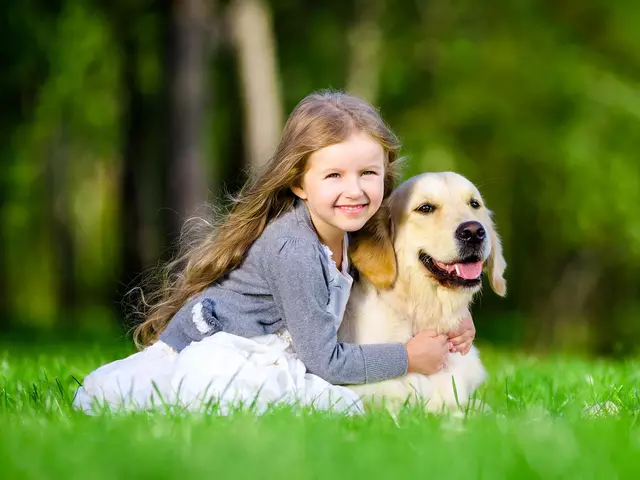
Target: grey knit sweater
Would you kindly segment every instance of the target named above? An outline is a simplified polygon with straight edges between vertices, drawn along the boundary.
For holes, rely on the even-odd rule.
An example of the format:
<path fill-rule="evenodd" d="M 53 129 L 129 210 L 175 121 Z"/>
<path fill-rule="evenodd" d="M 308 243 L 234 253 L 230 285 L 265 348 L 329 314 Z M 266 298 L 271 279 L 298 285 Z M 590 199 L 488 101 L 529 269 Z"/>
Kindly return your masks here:
<path fill-rule="evenodd" d="M 220 331 L 245 337 L 250 337 L 273 333 L 285 327 L 291 336 L 296 353 L 309 371 L 334 384 L 359 384 L 379 381 L 404 375 L 408 366 L 406 347 L 400 343 L 357 345 L 337 342 L 337 326 L 342 319 L 335 317 L 336 308 L 331 308 L 331 265 L 314 228 L 306 205 L 299 199 L 292 209 L 271 222 L 249 250 L 242 265 L 191 299 L 177 312 L 159 339 L 179 352 L 188 345 Z"/>

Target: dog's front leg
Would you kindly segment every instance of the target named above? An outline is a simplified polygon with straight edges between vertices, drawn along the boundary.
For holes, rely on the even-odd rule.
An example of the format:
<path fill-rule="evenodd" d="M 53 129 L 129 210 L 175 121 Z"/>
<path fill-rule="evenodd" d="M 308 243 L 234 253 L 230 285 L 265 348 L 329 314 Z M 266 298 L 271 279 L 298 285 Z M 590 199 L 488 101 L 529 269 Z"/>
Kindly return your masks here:
<path fill-rule="evenodd" d="M 475 391 L 487 377 L 486 372 L 480 360 L 478 351 L 473 345 L 469 352 L 464 356 L 458 353 L 449 354 L 447 361 L 447 365 L 442 371 L 429 376 L 433 386 L 433 395 L 429 411 L 440 411 L 444 408 L 454 410 L 465 406 Z"/>
<path fill-rule="evenodd" d="M 403 377 L 367 384 L 348 386 L 359 395 L 365 407 L 385 408 L 396 413 L 406 405 L 422 405 L 427 403 L 432 395 L 434 387 L 427 376 L 415 373 L 409 373 Z"/>

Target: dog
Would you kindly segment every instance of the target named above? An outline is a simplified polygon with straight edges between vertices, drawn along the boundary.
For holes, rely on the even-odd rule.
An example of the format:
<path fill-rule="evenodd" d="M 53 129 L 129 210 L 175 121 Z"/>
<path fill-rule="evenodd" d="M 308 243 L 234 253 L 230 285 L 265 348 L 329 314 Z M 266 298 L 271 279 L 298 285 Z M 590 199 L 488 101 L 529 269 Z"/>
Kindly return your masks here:
<path fill-rule="evenodd" d="M 489 283 L 493 291 L 500 296 L 506 296 L 505 263 L 500 238 L 480 192 L 467 178 L 452 172 L 418 174 L 399 185 L 367 224 L 350 238 L 349 256 L 359 275 L 353 286 L 338 335 L 340 341 L 359 344 L 406 342 L 421 330 L 432 329 L 440 334 L 455 330 L 463 318 L 467 317 L 474 296 L 481 290 L 483 270 L 487 272 Z M 361 398 L 365 405 L 382 404 L 393 410 L 419 401 L 426 411 L 435 412 L 463 407 L 487 376 L 476 349 L 473 345 L 467 354 L 449 353 L 443 369 L 432 375 L 411 373 L 399 378 L 367 384 L 350 386 Z"/>

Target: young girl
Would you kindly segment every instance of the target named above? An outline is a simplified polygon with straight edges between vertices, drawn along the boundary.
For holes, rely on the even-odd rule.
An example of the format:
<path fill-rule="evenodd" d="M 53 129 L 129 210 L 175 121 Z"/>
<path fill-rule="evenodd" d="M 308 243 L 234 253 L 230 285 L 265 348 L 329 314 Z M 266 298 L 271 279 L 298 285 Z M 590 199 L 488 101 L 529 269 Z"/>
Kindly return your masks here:
<path fill-rule="evenodd" d="M 176 269 L 143 323 L 135 330 L 136 343 L 145 347 L 142 351 L 99 368 L 86 377 L 74 400 L 74 405 L 90 414 L 95 404 L 128 409 L 146 409 L 171 404 L 197 410 L 213 402 L 222 414 L 242 402 L 263 412 L 270 404 L 294 402 L 319 408 L 355 412 L 363 409 L 356 394 L 341 385 L 375 382 L 403 375 L 410 371 L 433 373 L 442 366 L 444 356 L 449 349 L 469 350 L 474 333 L 472 322 L 460 331 L 437 336 L 432 332 L 419 333 L 407 344 L 354 345 L 337 342 L 337 335 L 352 283 L 352 273 L 347 256 L 348 234 L 361 228 L 376 212 L 395 184 L 399 143 L 374 108 L 359 98 L 336 92 L 322 92 L 309 95 L 292 111 L 273 159 L 241 190 L 225 223 L 191 247 L 170 266 Z"/>

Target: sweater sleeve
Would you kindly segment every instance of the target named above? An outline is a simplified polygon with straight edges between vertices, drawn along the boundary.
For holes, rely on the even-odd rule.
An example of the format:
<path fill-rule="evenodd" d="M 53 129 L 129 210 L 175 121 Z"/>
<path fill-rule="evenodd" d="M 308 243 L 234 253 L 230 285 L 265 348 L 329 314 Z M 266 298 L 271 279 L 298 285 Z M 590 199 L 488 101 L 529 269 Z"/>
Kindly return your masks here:
<path fill-rule="evenodd" d="M 206 289 L 190 299 L 178 310 L 159 337 L 159 339 L 172 348 L 179 352 L 191 343 L 203 340 L 204 338 L 222 330 L 222 326 L 217 319 L 214 310 L 214 303 L 210 296 L 210 289 Z"/>
<path fill-rule="evenodd" d="M 404 375 L 409 367 L 406 347 L 401 343 L 373 344 L 362 345 L 339 343 L 337 339 L 336 318 L 326 309 L 329 298 L 329 287 L 323 269 L 321 253 L 315 244 L 303 238 L 282 238 L 271 252 L 265 258 L 266 275 L 276 303 L 281 312 L 285 324 L 290 334 L 297 354 L 309 372 L 315 374 L 333 384 L 358 384 L 375 382 Z"/>

